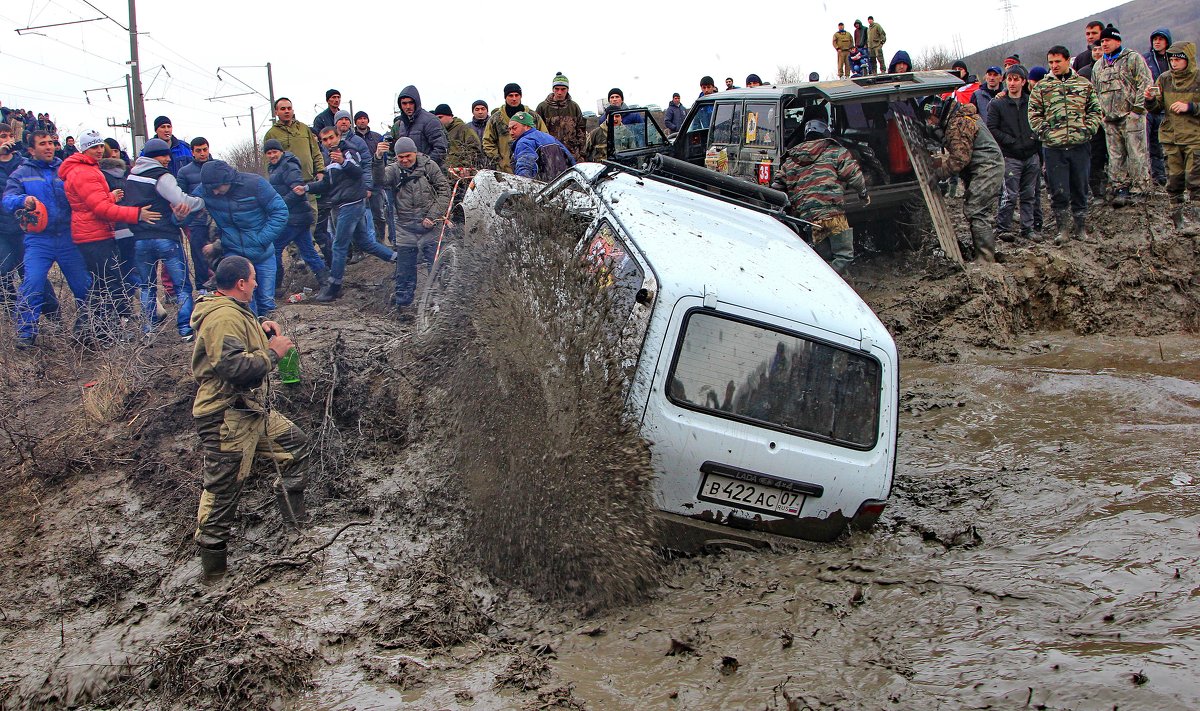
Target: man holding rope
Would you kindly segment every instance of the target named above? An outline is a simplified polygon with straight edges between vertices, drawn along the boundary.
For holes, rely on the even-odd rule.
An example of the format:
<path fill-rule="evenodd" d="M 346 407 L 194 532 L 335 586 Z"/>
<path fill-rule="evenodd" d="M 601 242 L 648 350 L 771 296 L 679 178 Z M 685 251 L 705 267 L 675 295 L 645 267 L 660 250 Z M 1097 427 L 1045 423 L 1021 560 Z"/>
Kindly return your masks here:
<path fill-rule="evenodd" d="M 402 319 L 412 318 L 407 309 L 412 304 L 416 285 L 418 257 L 432 264 L 438 244 L 439 228 L 444 222 L 450 199 L 449 182 L 440 167 L 427 156 L 418 152 L 415 144 L 410 138 L 402 137 L 396 141 L 393 150 L 395 161 L 385 167 L 386 144 L 379 144 L 374 165 L 376 187 L 389 191 L 394 209 L 396 231 L 394 241 L 397 253 L 395 276 L 395 292 L 392 303 L 399 308 Z"/>

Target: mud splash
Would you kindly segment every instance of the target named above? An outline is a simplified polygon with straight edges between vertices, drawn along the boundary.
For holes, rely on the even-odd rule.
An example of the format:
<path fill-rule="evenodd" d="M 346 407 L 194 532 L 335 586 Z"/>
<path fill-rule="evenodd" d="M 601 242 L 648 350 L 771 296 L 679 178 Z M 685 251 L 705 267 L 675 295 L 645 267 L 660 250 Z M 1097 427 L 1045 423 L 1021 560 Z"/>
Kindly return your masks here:
<path fill-rule="evenodd" d="M 472 252 L 458 295 L 455 335 L 462 339 L 447 379 L 447 397 L 454 411 L 456 466 L 470 497 L 467 536 L 473 556 L 490 574 L 545 598 L 575 600 L 591 608 L 635 601 L 648 591 L 657 573 L 650 499 L 651 470 L 648 450 L 625 412 L 626 372 L 622 361 L 627 358 L 609 332 L 620 319 L 608 294 L 582 268 L 573 253 L 582 227 L 560 210 L 529 206 L 490 237 L 492 244 Z"/>

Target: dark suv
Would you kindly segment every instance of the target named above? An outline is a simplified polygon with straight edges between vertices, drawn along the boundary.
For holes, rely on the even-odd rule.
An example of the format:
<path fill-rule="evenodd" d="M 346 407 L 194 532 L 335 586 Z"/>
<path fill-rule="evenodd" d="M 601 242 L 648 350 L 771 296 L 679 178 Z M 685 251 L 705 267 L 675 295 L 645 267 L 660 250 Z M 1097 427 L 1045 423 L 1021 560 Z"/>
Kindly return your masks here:
<path fill-rule="evenodd" d="M 919 139 L 917 103 L 923 97 L 943 94 L 961 85 L 961 80 L 945 71 L 866 76 L 854 79 L 728 90 L 697 99 L 672 143 L 655 139 L 653 128 L 647 127 L 649 136 L 637 136 L 638 150 L 610 152 L 610 158 L 619 162 L 651 151 L 665 152 L 674 158 L 768 186 L 787 148 L 801 140 L 805 121 L 817 118 L 827 122 L 834 137 L 854 155 L 865 175 L 871 197 L 869 212 L 856 196 L 848 195 L 846 206 L 851 224 L 894 219 L 896 210 L 923 196 L 905 144 Z M 643 130 L 626 119 L 626 127 L 639 135 Z"/>

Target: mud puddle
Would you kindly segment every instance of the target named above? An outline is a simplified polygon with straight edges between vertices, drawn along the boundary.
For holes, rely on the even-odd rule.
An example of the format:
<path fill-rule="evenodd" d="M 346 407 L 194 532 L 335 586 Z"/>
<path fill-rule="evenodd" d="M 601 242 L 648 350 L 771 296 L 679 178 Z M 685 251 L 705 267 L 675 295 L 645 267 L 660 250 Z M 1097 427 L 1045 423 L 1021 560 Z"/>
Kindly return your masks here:
<path fill-rule="evenodd" d="M 780 690 L 816 708 L 1012 707 L 1085 708 L 1195 708 L 1200 702 L 1193 671 L 1200 659 L 1194 600 L 1200 589 L 1200 517 L 1194 505 L 1200 484 L 1200 344 L 1193 338 L 1139 339 L 1061 336 L 1021 342 L 1019 357 L 965 359 L 956 365 L 907 362 L 903 371 L 904 398 L 897 485 L 881 528 L 838 545 L 802 545 L 769 553 L 730 553 L 681 561 L 669 568 L 659 600 L 633 609 L 580 623 L 557 639 L 555 669 L 589 708 L 786 708 Z"/>

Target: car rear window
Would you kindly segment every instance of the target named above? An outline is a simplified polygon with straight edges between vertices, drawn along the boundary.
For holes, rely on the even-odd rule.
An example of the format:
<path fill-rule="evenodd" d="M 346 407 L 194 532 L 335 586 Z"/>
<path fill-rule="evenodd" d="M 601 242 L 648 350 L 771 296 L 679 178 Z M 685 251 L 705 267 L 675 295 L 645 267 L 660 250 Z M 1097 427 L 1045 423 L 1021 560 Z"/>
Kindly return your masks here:
<path fill-rule="evenodd" d="M 877 441 L 881 391 L 881 367 L 878 361 L 866 354 L 760 324 L 735 319 L 699 309 L 688 314 L 669 378 L 668 397 L 676 405 L 858 449 L 872 449 Z"/>

